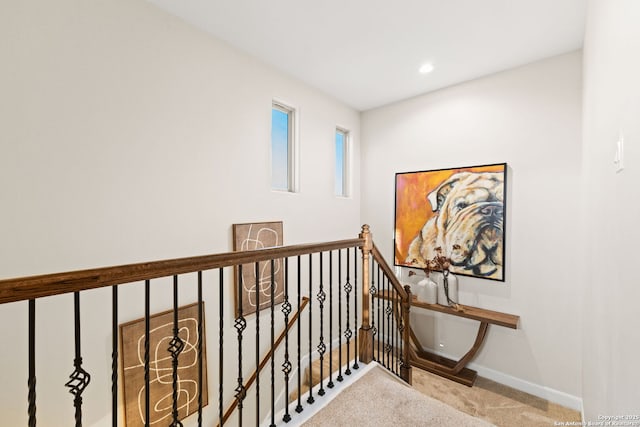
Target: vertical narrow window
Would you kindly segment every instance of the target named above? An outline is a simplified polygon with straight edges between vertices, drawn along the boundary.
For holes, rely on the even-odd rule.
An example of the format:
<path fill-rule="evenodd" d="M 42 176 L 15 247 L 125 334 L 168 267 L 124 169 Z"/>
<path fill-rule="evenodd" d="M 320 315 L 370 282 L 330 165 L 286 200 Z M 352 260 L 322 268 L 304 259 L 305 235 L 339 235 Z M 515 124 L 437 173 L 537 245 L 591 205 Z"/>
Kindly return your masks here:
<path fill-rule="evenodd" d="M 335 135 L 335 190 L 335 195 L 344 197 L 348 196 L 348 162 L 349 158 L 348 153 L 348 148 L 349 132 L 337 127 Z"/>
<path fill-rule="evenodd" d="M 292 192 L 295 191 L 294 171 L 294 136 L 295 110 L 280 103 L 273 102 L 272 107 L 271 151 L 272 159 L 272 189 Z"/>

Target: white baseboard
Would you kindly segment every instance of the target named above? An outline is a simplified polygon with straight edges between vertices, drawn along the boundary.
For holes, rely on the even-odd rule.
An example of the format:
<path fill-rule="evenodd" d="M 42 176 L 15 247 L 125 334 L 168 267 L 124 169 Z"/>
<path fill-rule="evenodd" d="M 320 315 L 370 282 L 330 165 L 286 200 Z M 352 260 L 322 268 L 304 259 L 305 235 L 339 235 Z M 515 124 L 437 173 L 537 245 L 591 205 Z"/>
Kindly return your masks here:
<path fill-rule="evenodd" d="M 578 411 L 582 411 L 582 399 L 564 392 L 524 380 L 504 373 L 471 363 L 468 367 L 478 372 L 478 375 L 496 382 L 533 395 L 565 407 Z"/>
<path fill-rule="evenodd" d="M 565 407 L 578 411 L 583 411 L 583 404 L 582 399 L 576 396 L 528 381 L 473 363 L 470 363 L 467 367 L 478 372 L 478 375 L 501 384 L 505 385 L 517 390 L 536 396 Z M 441 356 L 454 360 L 457 358 L 440 352 L 433 352 Z"/>

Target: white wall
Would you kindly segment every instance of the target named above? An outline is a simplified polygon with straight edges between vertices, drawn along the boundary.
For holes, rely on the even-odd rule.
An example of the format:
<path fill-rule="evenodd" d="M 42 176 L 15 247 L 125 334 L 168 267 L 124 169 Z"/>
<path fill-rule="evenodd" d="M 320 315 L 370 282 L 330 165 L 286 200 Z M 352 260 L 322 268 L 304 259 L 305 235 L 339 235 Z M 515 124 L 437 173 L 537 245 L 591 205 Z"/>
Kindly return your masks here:
<path fill-rule="evenodd" d="M 508 162 L 506 253 L 506 283 L 460 277 L 460 303 L 521 315 L 520 329 L 514 331 L 492 325 L 484 346 L 475 361 L 477 367 L 509 379 L 513 385 L 574 407 L 580 406 L 580 360 L 583 276 L 577 243 L 579 239 L 579 207 L 581 132 L 581 53 L 574 52 L 476 80 L 363 113 L 362 118 L 362 221 L 371 224 L 375 240 L 386 257 L 392 259 L 394 207 L 394 173 L 503 162 Z M 444 316 L 436 316 L 416 310 L 413 316 L 425 344 L 447 354 L 459 356 L 471 346 L 476 332 L 476 322 Z"/>
<path fill-rule="evenodd" d="M 640 236 L 638 221 L 640 214 L 640 201 L 638 187 L 640 180 L 640 78 L 640 29 L 637 24 L 640 19 L 640 3 L 633 0 L 593 0 L 589 4 L 584 51 L 584 161 L 585 177 L 583 181 L 584 199 L 587 279 L 585 289 L 583 369 L 583 390 L 585 421 L 597 421 L 599 416 L 640 415 L 640 399 L 638 389 L 640 373 L 636 367 L 640 346 L 640 334 L 638 330 L 638 303 L 640 296 L 637 274 L 637 246 Z M 624 138 L 624 170 L 616 174 L 613 162 L 616 141 L 621 134 Z"/>
<path fill-rule="evenodd" d="M 63 0 L 54 2 L 2 2 L 0 9 L 0 55 L 2 59 L 0 86 L 0 278 L 220 252 L 231 250 L 231 223 L 283 219 L 285 243 L 311 242 L 356 237 L 360 230 L 359 169 L 359 113 L 204 34 L 142 0 L 85 1 Z M 40 426 L 70 424 L 73 417 L 70 397 L 63 385 L 72 369 L 72 298 L 65 296 L 38 303 L 38 385 Z M 109 361 L 109 292 L 95 291 L 83 297 L 85 365 L 94 376 L 85 401 L 85 424 L 92 425 L 108 410 L 109 373 L 101 371 Z M 3 424 L 26 425 L 26 304 L 11 304 L 0 307 L 1 338 L 13 343 L 12 351 L 2 350 L 3 385 L 0 395 Z M 289 194 L 270 191 L 270 140 L 271 100 L 275 97 L 300 108 L 300 194 Z M 354 178 L 353 198 L 333 197 L 334 133 L 336 124 L 352 130 Z M 122 289 L 120 321 L 124 322 L 142 315 L 141 289 Z M 169 301 L 157 291 L 152 299 L 152 312 L 168 308 Z M 193 302 L 195 295 L 192 287 L 181 292 L 182 302 Z M 231 293 L 224 310 L 231 314 Z M 204 299 L 215 302 L 214 289 Z"/>

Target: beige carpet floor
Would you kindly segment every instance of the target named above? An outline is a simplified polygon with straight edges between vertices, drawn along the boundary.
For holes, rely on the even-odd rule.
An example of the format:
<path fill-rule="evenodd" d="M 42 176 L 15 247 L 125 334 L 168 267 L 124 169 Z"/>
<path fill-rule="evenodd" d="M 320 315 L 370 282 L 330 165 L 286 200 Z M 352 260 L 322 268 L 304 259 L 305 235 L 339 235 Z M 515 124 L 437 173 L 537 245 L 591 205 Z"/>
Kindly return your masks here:
<path fill-rule="evenodd" d="M 470 415 L 486 420 L 498 426 L 507 426 L 530 427 L 560 425 L 554 423 L 581 422 L 581 414 L 577 411 L 563 407 L 532 395 L 511 388 L 484 378 L 479 377 L 473 387 L 468 387 L 413 367 L 413 388 L 426 395 L 434 398 Z"/>
<path fill-rule="evenodd" d="M 489 427 L 490 423 L 468 415 L 421 393 L 394 378 L 381 367 L 375 367 L 342 392 L 303 425 L 309 427 L 319 426 L 326 427 L 341 426 L 412 427 L 429 425 L 447 427 Z"/>

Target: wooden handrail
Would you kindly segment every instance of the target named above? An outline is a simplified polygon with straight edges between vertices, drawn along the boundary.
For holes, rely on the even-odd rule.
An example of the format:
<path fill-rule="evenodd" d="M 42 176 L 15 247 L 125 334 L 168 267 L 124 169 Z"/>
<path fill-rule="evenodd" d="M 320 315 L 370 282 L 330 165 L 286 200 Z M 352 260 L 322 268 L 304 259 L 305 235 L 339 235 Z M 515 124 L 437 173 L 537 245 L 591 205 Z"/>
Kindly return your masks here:
<path fill-rule="evenodd" d="M 365 239 L 357 238 L 321 243 L 284 246 L 251 251 L 233 252 L 125 265 L 19 278 L 0 280 L 0 304 L 44 297 L 158 278 L 213 269 L 313 253 L 362 246 Z"/>
<path fill-rule="evenodd" d="M 278 338 L 274 343 L 274 344 L 263 358 L 258 367 L 251 375 L 244 385 L 245 390 L 248 390 L 269 360 L 272 357 L 275 350 L 280 344 L 284 338 L 287 331 L 291 329 L 291 328 L 297 320 L 301 313 L 309 302 L 309 298 L 303 296 L 301 300 L 302 301 L 299 312 L 298 310 L 289 321 L 284 331 L 282 331 Z M 222 425 L 226 422 L 236 408 L 239 402 L 239 401 L 236 397 L 232 402 L 227 410 L 224 414 L 222 420 Z M 219 422 L 216 426 L 220 426 Z"/>
<path fill-rule="evenodd" d="M 387 277 L 394 287 L 394 288 L 398 293 L 403 301 L 407 301 L 409 297 L 407 293 L 386 261 L 380 252 L 375 244 L 373 244 L 372 254 L 374 258 L 378 263 L 381 267 Z"/>

